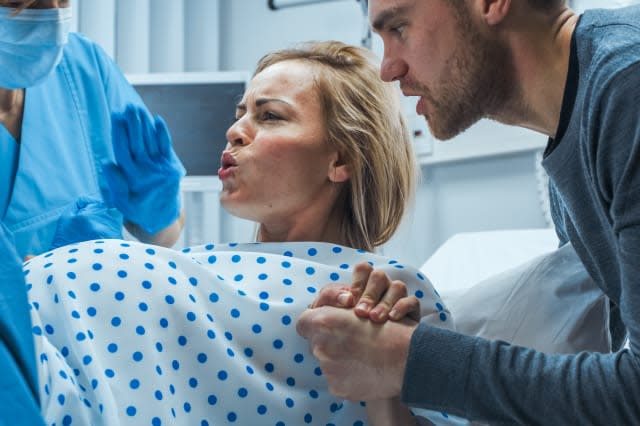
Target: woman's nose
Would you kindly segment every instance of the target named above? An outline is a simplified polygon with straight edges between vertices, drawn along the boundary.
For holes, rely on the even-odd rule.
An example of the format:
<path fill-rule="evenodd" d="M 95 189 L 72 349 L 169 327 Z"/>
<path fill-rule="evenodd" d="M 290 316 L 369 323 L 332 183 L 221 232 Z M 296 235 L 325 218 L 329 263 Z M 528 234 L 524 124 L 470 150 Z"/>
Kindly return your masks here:
<path fill-rule="evenodd" d="M 243 146 L 248 143 L 248 138 L 246 134 L 246 130 L 241 123 L 242 119 L 238 119 L 234 124 L 230 126 L 226 133 L 226 138 L 228 143 L 231 147 L 236 146 Z"/>

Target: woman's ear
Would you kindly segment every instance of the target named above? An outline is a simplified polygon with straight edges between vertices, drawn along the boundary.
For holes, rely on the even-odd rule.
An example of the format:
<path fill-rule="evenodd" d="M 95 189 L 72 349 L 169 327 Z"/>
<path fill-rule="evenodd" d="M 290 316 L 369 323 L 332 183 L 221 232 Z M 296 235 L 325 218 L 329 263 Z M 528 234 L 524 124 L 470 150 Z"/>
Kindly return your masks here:
<path fill-rule="evenodd" d="M 332 159 L 329 165 L 328 176 L 329 180 L 334 183 L 340 183 L 349 180 L 350 176 L 350 167 L 346 164 L 344 162 L 339 154 L 335 153 L 332 157 Z"/>

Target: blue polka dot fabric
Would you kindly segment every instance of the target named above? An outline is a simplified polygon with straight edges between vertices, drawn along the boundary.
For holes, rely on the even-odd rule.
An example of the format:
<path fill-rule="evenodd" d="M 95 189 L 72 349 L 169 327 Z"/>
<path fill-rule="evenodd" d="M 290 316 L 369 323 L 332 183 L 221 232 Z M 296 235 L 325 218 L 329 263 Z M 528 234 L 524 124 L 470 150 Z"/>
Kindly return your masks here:
<path fill-rule="evenodd" d="M 427 279 L 418 270 L 380 256 L 327 243 L 210 244 L 178 251 L 129 241 L 107 240 L 73 244 L 36 257 L 24 264 L 38 361 L 41 404 L 47 424 L 208 425 L 234 424 L 249 425 L 367 425 L 365 404 L 345 401 L 329 394 L 317 362 L 308 351 L 308 343 L 294 331 L 297 318 L 315 298 L 322 285 L 333 282 L 350 283 L 352 266 L 365 261 L 407 284 L 410 292 L 421 299 L 424 320 L 441 327 L 452 327 L 448 311 Z M 442 413 L 431 413 L 431 419 L 446 419 Z"/>

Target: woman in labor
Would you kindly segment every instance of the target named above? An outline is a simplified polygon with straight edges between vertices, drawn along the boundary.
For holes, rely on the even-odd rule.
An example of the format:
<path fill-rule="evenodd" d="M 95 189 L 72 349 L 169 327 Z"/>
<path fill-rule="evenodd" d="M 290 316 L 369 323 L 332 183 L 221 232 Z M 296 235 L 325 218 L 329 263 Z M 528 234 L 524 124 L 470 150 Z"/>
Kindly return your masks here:
<path fill-rule="evenodd" d="M 117 240 L 98 240 L 65 246 L 32 259 L 24 266 L 34 328 L 43 413 L 48 422 L 59 424 L 270 424 L 338 424 L 413 424 L 417 418 L 396 401 L 349 402 L 330 394 L 317 363 L 295 330 L 297 316 L 311 304 L 324 284 L 344 282 L 375 267 L 384 269 L 394 280 L 404 280 L 408 286 L 391 284 L 376 311 L 380 317 L 402 321 L 406 315 L 421 315 L 424 320 L 447 328 L 452 326 L 447 310 L 428 280 L 409 265 L 372 253 L 393 235 L 412 196 L 416 170 L 411 143 L 404 124 L 395 87 L 378 79 L 376 67 L 367 50 L 335 42 L 316 42 L 269 54 L 262 59 L 237 109 L 237 120 L 227 131 L 227 143 L 218 173 L 223 185 L 220 201 L 230 213 L 257 222 L 257 242 L 245 244 L 210 244 L 177 251 L 140 243 Z M 420 413 L 444 422 L 441 412 Z"/>

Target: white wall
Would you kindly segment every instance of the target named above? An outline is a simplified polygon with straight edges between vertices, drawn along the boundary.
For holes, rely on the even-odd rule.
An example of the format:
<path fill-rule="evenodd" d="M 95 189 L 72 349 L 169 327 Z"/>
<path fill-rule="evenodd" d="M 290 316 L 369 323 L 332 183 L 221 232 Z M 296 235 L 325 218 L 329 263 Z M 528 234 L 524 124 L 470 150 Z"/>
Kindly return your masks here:
<path fill-rule="evenodd" d="M 640 0 L 571 0 L 570 5 L 576 12 L 581 13 L 586 9 L 597 8 L 617 8 L 640 3 Z"/>
<path fill-rule="evenodd" d="M 548 226 L 541 206 L 536 175 L 534 154 L 529 152 L 426 165 L 422 167 L 422 183 L 418 189 L 414 207 L 406 217 L 400 229 L 384 249 L 385 254 L 415 265 L 420 265 L 434 252 L 436 248 L 454 234 L 462 232 L 507 229 L 519 229 L 542 228 Z"/>
<path fill-rule="evenodd" d="M 200 71 L 217 71 L 219 67 L 220 45 L 219 14 L 220 2 L 227 2 L 232 0 L 70 0 L 74 15 L 73 30 L 81 32 L 98 43 L 120 66 L 125 73 L 142 73 Z"/>
<path fill-rule="evenodd" d="M 360 6 L 356 0 L 336 1 L 271 11 L 267 6 L 267 0 L 220 0 L 220 38 L 221 42 L 220 65 L 223 70 L 253 69 L 260 58 L 269 51 L 287 47 L 297 42 L 312 40 L 334 39 L 353 44 L 359 44 L 365 19 Z"/>

